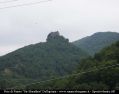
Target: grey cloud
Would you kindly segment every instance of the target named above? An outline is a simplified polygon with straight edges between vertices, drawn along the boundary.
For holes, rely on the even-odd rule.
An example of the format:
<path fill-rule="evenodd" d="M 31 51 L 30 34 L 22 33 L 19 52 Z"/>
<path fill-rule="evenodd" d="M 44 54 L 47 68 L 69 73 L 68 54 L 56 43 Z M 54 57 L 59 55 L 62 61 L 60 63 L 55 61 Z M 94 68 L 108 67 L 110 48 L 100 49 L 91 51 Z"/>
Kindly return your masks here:
<path fill-rule="evenodd" d="M 1 47 L 0 53 L 6 53 L 14 49 L 21 47 L 25 45 L 32 44 L 43 41 L 45 41 L 46 38 L 49 32 L 57 30 L 60 30 L 60 33 L 70 40 L 70 41 L 74 41 L 78 39 L 94 33 L 99 31 L 103 32 L 104 31 L 110 31 L 119 32 L 119 8 L 118 3 L 119 5 L 119 0 L 53 0 L 50 2 L 44 3 L 36 5 L 23 7 L 19 7 L 1 10 L 0 11 L 0 49 Z M 38 1 L 36 0 L 22 0 L 17 3 L 13 3 L 13 6 L 15 4 L 33 2 Z M 5 6 L 12 5 L 12 2 L 11 4 L 8 4 Z M 0 5 L 1 8 L 5 5 Z"/>

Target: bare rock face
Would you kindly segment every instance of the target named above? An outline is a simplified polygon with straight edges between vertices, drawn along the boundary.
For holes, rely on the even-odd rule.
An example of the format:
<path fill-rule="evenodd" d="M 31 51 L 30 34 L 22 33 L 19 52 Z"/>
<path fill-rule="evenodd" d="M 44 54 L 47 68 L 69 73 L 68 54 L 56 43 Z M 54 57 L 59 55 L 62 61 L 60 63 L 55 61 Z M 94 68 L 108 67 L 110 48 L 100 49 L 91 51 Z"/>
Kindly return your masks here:
<path fill-rule="evenodd" d="M 69 42 L 69 40 L 64 38 L 64 37 L 60 35 L 59 31 L 55 31 L 57 32 L 51 32 L 47 37 L 47 42 L 56 42 L 54 43 L 59 42 Z"/>
<path fill-rule="evenodd" d="M 60 36 L 59 32 L 57 30 L 56 32 L 52 32 L 49 34 L 47 39 L 50 38 L 54 39 L 58 36 Z"/>

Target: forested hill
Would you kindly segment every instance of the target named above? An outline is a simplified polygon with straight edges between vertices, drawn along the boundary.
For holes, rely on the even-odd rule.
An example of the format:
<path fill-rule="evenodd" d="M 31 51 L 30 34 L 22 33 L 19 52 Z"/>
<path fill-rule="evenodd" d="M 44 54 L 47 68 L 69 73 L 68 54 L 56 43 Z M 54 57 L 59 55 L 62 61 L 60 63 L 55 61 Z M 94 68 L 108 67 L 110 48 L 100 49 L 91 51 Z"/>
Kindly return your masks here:
<path fill-rule="evenodd" d="M 115 42 L 117 43 L 111 45 L 111 46 L 105 48 L 101 51 L 99 53 L 95 54 L 93 58 L 91 57 L 84 59 L 80 62 L 78 66 L 75 74 L 77 74 L 78 75 L 71 74 L 73 75 L 63 77 L 63 78 L 56 79 L 49 81 L 38 83 L 36 83 L 26 86 L 26 89 L 53 89 L 58 90 L 65 89 L 82 90 L 119 90 L 119 42 Z"/>
<path fill-rule="evenodd" d="M 85 57 L 88 56 L 86 53 L 79 48 L 69 43 L 68 39 L 66 39 L 57 32 L 53 32 L 49 34 L 47 38 L 47 42 L 41 43 L 36 44 L 27 46 L 17 50 L 4 56 L 0 57 L 0 76 L 4 78 L 28 78 L 42 80 L 48 79 L 59 76 L 62 76 L 72 72 L 80 61 L 80 59 Z"/>
<path fill-rule="evenodd" d="M 98 32 L 92 35 L 81 39 L 74 42 L 72 43 L 78 47 L 82 48 L 84 50 L 91 55 L 93 55 L 98 52 L 105 47 L 106 47 L 117 41 L 119 41 L 119 33 L 113 32 Z"/>

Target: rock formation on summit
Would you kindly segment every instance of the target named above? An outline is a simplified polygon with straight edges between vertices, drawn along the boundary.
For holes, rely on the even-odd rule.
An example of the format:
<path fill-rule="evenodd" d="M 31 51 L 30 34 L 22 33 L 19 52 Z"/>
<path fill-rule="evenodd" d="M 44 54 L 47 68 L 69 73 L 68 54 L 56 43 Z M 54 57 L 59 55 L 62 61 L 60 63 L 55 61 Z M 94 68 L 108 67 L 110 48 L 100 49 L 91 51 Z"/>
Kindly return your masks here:
<path fill-rule="evenodd" d="M 50 42 L 53 41 L 51 42 L 58 41 L 56 42 L 61 41 L 69 42 L 69 40 L 64 38 L 64 37 L 60 35 L 59 31 L 55 31 L 57 32 L 51 32 L 47 37 L 47 42 Z"/>

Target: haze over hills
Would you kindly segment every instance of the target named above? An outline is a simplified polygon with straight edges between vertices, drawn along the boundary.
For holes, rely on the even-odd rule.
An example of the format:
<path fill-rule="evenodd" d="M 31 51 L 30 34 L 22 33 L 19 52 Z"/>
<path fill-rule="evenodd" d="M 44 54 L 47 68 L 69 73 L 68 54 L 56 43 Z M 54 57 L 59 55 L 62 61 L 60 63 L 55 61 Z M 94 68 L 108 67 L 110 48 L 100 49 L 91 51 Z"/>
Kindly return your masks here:
<path fill-rule="evenodd" d="M 88 36 L 86 37 L 81 39 L 74 42 L 72 43 L 75 45 L 78 47 L 79 47 L 91 55 L 93 55 L 98 52 L 103 48 L 106 47 L 119 40 L 119 33 L 115 32 L 98 32 L 90 36 Z"/>
<path fill-rule="evenodd" d="M 32 45 L 27 46 L 17 50 L 4 56 L 0 57 L 0 76 L 4 78 L 14 78 L 19 79 L 26 78 L 42 80 L 49 79 L 54 77 L 61 76 L 71 73 L 75 69 L 81 58 L 84 58 L 88 56 L 86 53 L 79 48 L 70 43 L 69 44 L 69 40 L 60 35 L 59 32 L 53 32 L 49 34 L 47 38 L 47 42 L 40 43 Z"/>

